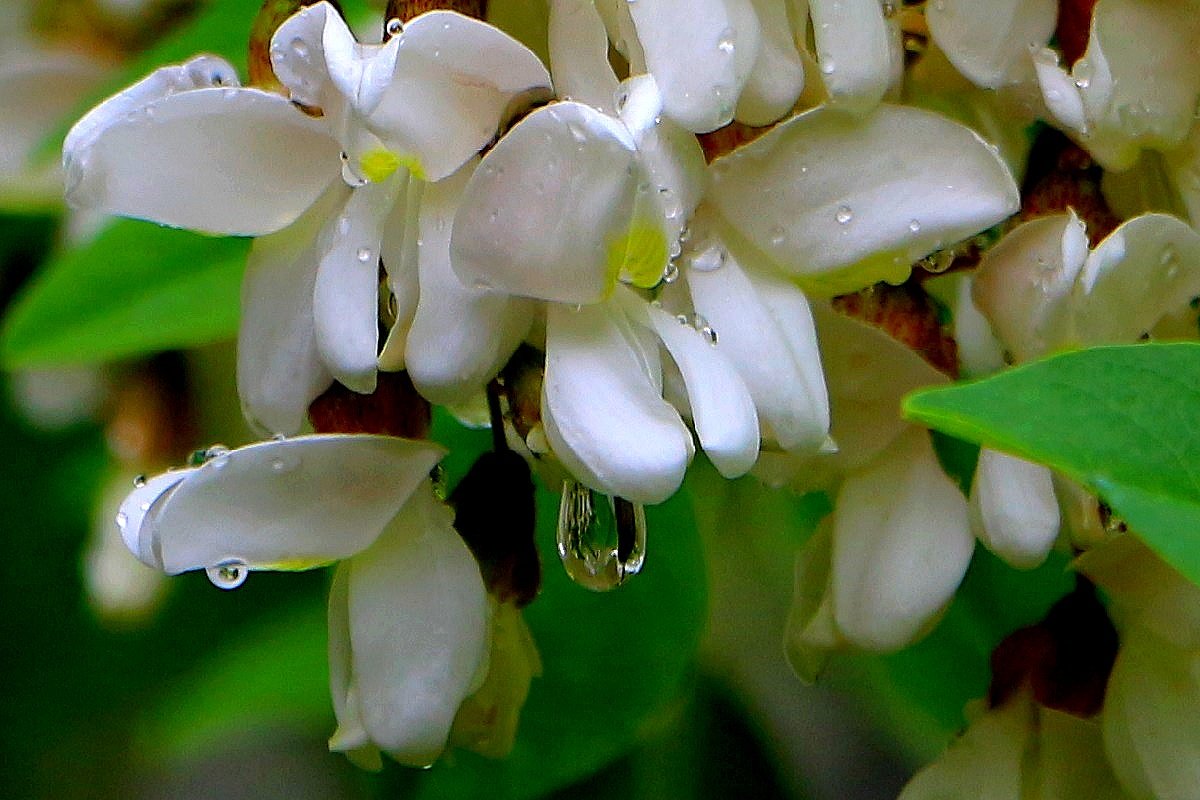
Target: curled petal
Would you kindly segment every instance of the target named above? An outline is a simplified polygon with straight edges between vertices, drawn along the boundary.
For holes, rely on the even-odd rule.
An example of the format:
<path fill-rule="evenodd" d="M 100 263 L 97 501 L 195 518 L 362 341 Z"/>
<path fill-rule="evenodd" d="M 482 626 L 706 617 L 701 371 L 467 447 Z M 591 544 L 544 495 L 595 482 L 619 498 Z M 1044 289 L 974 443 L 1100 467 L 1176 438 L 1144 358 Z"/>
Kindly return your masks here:
<path fill-rule="evenodd" d="M 778 270 L 801 279 L 809 287 L 830 293 L 857 289 L 883 279 L 898 282 L 907 277 L 913 262 L 932 251 L 972 235 L 998 222 L 1018 209 L 1018 190 L 1002 158 L 973 131 L 936 114 L 910 107 L 884 106 L 862 119 L 826 107 L 812 110 L 776 126 L 771 132 L 712 163 L 710 197 L 723 218 L 743 237 L 769 258 Z"/>
<path fill-rule="evenodd" d="M 893 650 L 909 644 L 926 632 L 931 622 L 950 601 L 969 564 L 973 548 L 966 500 L 940 467 L 924 430 L 911 430 L 869 466 L 848 476 L 835 502 L 832 579 L 834 614 L 838 626 L 847 640 L 860 647 L 875 650 Z"/>
<path fill-rule="evenodd" d="M 175 226 L 222 234 L 260 235 L 276 231 L 296 220 L 338 176 L 340 147 L 321 120 L 311 119 L 278 94 L 247 88 L 197 88 L 169 93 L 144 102 L 144 95 L 161 93 L 160 81 L 151 75 L 153 93 L 142 84 L 103 103 L 78 124 L 63 146 L 68 198 L 73 205 Z"/>
<path fill-rule="evenodd" d="M 451 259 L 455 271 L 467 286 L 501 290 L 510 294 L 576 304 L 598 302 L 612 290 L 625 255 L 640 177 L 633 141 L 622 124 L 580 103 L 556 103 L 527 116 L 495 146 L 472 176 L 455 219 L 451 243 Z"/>
<path fill-rule="evenodd" d="M 543 422 L 550 447 L 571 473 L 595 490 L 641 503 L 660 503 L 677 491 L 694 451 L 691 435 L 677 413 L 661 396 L 661 389 L 647 373 L 641 345 L 618 312 L 605 306 L 586 306 L 578 310 L 554 304 L 547 309 L 547 348 L 542 400 Z"/>
<path fill-rule="evenodd" d="M 1035 358 L 1063 344 L 1067 336 L 1073 286 L 1088 256 L 1088 240 L 1082 223 L 1072 210 L 1067 213 L 1040 217 L 1020 225 L 985 253 L 974 279 L 973 292 L 974 302 L 991 324 L 999 339 L 1018 361 Z"/>
<path fill-rule="evenodd" d="M 809 5 L 813 23 L 814 38 L 820 70 L 831 99 L 840 106 L 856 113 L 869 112 L 882 98 L 891 80 L 891 46 L 881 4 L 875 0 L 810 0 Z"/>
<path fill-rule="evenodd" d="M 1053 0 L 942 0 L 926 7 L 926 17 L 932 36 L 952 63 L 975 84 L 984 88 L 997 89 L 1009 82 L 1017 69 L 1026 64 L 1031 47 L 1044 47 L 1053 33 L 1057 14 L 1057 3 Z"/>
<path fill-rule="evenodd" d="M 237 561 L 253 569 L 305 569 L 356 554 L 369 546 L 443 454 L 436 445 L 383 436 L 327 435 L 264 442 L 217 455 L 185 477 L 150 507 L 139 528 L 126 534 L 139 540 L 138 553 L 145 551 L 141 542 L 150 541 L 161 569 L 170 574 Z"/>

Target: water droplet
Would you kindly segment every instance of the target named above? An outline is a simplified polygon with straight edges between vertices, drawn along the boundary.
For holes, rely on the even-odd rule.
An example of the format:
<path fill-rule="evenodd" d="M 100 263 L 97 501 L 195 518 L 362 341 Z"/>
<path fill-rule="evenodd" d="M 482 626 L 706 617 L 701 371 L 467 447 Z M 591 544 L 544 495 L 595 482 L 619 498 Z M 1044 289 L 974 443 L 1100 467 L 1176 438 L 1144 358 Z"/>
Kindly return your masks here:
<path fill-rule="evenodd" d="M 389 37 L 399 35 L 403 30 L 403 22 L 398 18 L 390 18 L 385 25 L 385 31 Z"/>
<path fill-rule="evenodd" d="M 726 253 L 724 249 L 714 245 L 693 256 L 690 262 L 690 266 L 698 271 L 707 272 L 711 272 L 721 268 L 725 264 L 726 258 Z"/>
<path fill-rule="evenodd" d="M 718 342 L 718 335 L 716 330 L 709 325 L 705 325 L 698 328 L 699 331 L 709 343 L 711 345 L 716 345 Z"/>
<path fill-rule="evenodd" d="M 680 272 L 678 265 L 674 260 L 668 262 L 662 276 L 662 282 L 669 284 L 672 284 L 676 282 L 679 276 Z"/>
<path fill-rule="evenodd" d="M 717 45 L 718 50 L 726 54 L 732 54 L 735 48 L 735 40 L 734 42 L 735 30 L 731 27 L 725 27 L 720 34 Z"/>
<path fill-rule="evenodd" d="M 235 589 L 244 584 L 248 576 L 249 571 L 243 561 L 231 560 L 206 569 L 206 573 L 209 580 L 216 587 L 225 590 Z"/>
<path fill-rule="evenodd" d="M 344 236 L 349 233 L 351 225 L 350 219 L 348 215 L 342 215 L 337 222 L 337 231 L 339 235 Z"/>
<path fill-rule="evenodd" d="M 116 515 L 115 520 L 118 527 L 123 533 L 128 523 L 128 519 L 127 514 L 123 511 L 119 511 Z"/>
<path fill-rule="evenodd" d="M 821 73 L 828 76 L 833 74 L 836 68 L 835 63 L 831 58 L 825 58 L 820 61 L 820 69 Z"/>
<path fill-rule="evenodd" d="M 297 37 L 291 41 L 290 46 L 292 53 L 298 58 L 306 62 L 309 60 L 310 52 L 308 44 L 301 38 Z"/>
<path fill-rule="evenodd" d="M 705 317 L 699 313 L 693 313 L 691 320 L 691 326 L 698 330 L 708 327 L 709 323 Z"/>
<path fill-rule="evenodd" d="M 776 225 L 771 228 L 769 232 L 771 244 L 777 246 L 783 243 L 785 236 L 785 232 L 782 226 Z"/>
<path fill-rule="evenodd" d="M 594 591 L 608 591 L 620 585 L 631 575 L 639 573 L 644 563 L 646 527 L 643 507 L 622 498 L 603 498 L 582 484 L 569 480 L 564 482 L 557 532 L 558 551 L 567 574 L 578 584 Z"/>
<path fill-rule="evenodd" d="M 229 449 L 223 445 L 219 444 L 215 444 L 207 448 L 203 448 L 192 452 L 188 459 L 188 466 L 197 467 L 210 463 L 217 469 L 223 468 L 228 459 Z"/>
<path fill-rule="evenodd" d="M 895 3 L 885 1 L 882 5 L 882 9 L 884 18 L 887 19 L 894 17 L 898 10 Z"/>
<path fill-rule="evenodd" d="M 142 488 L 146 485 L 147 479 L 144 474 L 140 474 L 135 476 L 133 480 L 133 486 L 136 488 Z"/>
<path fill-rule="evenodd" d="M 912 219 L 909 223 L 908 228 L 910 232 L 914 234 L 919 233 L 921 229 L 921 225 L 920 221 L 916 219 Z"/>
<path fill-rule="evenodd" d="M 843 205 L 836 210 L 835 217 L 836 222 L 841 225 L 845 225 L 852 221 L 853 217 L 853 213 L 850 207 Z"/>
<path fill-rule="evenodd" d="M 371 260 L 373 253 L 372 249 L 367 247 L 360 247 L 356 253 L 357 260 L 362 263 L 366 263 Z"/>
<path fill-rule="evenodd" d="M 677 322 L 682 325 L 686 325 L 690 324 L 690 320 L 686 314 L 677 314 L 676 317 Z"/>

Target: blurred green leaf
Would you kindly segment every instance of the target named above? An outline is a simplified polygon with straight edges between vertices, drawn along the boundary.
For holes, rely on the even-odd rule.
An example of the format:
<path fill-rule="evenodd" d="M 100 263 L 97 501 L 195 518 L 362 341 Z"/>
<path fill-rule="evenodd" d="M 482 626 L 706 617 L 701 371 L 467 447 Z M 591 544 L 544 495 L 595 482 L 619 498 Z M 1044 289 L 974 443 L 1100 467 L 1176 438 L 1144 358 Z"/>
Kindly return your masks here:
<path fill-rule="evenodd" d="M 1095 491 L 1154 550 L 1193 582 L 1200 583 L 1200 344 L 1184 342 L 1094 348 L 1059 355 L 1000 373 L 984 380 L 914 394 L 905 401 L 905 414 L 910 418 L 965 440 L 990 446 L 1054 468 Z"/>
<path fill-rule="evenodd" d="M 160 350 L 200 345 L 236 336 L 238 320 L 240 284 L 248 246 L 247 240 L 213 238 L 136 221 L 118 220 L 87 246 L 60 254 L 47 263 L 14 304 L 0 331 L 0 363 L 8 369 L 98 362 Z"/>
<path fill-rule="evenodd" d="M 537 537 L 544 568 L 543 593 L 525 612 L 544 661 L 544 675 L 534 681 L 514 751 L 506 761 L 491 761 L 460 751 L 428 771 L 416 772 L 390 766 L 386 775 L 406 784 L 405 796 L 424 798 L 460 797 L 535 798 L 578 781 L 623 755 L 675 713 L 675 703 L 690 678 L 706 614 L 706 587 L 703 562 L 688 497 L 682 492 L 665 504 L 647 509 L 649 552 L 644 572 L 613 593 L 595 594 L 572 584 L 558 564 L 554 540 L 559 496 L 539 488 Z M 331 733 L 334 722 L 326 683 L 324 610 L 304 607 L 291 617 L 273 619 L 260 629 L 245 629 L 187 682 L 180 682 L 145 716 L 144 737 L 151 758 L 184 758 L 228 735 L 280 719 L 321 724 Z M 448 473 L 456 477 L 491 440 L 487 431 L 468 431 L 439 415 L 434 435 L 452 448 Z"/>

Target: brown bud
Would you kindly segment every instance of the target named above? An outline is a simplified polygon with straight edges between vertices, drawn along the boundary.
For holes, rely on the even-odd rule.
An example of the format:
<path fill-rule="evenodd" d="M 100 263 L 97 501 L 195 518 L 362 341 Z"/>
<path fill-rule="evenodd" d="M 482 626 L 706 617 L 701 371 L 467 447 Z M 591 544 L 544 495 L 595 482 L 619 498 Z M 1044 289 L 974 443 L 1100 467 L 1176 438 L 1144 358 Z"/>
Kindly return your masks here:
<path fill-rule="evenodd" d="M 478 19 L 484 19 L 486 15 L 486 0 L 389 0 L 385 19 L 397 19 L 406 22 L 423 13 L 435 10 L 449 10 Z"/>
<path fill-rule="evenodd" d="M 359 394 L 336 382 L 309 406 L 309 417 L 317 433 L 357 433 L 378 434 L 417 439 L 427 437 L 431 422 L 430 404 L 417 392 L 406 372 L 378 373 L 376 390 L 370 394 Z"/>

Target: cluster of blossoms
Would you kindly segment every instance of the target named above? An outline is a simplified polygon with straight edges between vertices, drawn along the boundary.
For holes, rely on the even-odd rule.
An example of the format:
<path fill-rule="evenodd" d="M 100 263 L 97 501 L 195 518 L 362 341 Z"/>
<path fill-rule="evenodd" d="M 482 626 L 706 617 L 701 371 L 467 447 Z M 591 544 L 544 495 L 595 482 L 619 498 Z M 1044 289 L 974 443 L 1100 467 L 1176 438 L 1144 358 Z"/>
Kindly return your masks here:
<path fill-rule="evenodd" d="M 1165 578 L 1151 592 L 1114 566 L 1133 545 L 1083 490 L 1037 466 L 985 449 L 969 500 L 942 470 L 927 433 L 900 420 L 899 400 L 908 391 L 1070 347 L 1196 333 L 1191 301 L 1200 291 L 1200 135 L 1193 118 L 1200 90 L 1199 9 L 1192 0 L 1099 0 L 1094 9 L 1050 0 L 938 0 L 922 7 L 867 0 L 628 0 L 549 0 L 549 69 L 525 45 L 483 21 L 446 9 L 411 16 L 393 2 L 378 43 L 361 43 L 329 2 L 302 7 L 278 24 L 244 87 L 232 65 L 207 55 L 158 71 L 95 108 L 74 127 L 63 148 L 69 199 L 76 205 L 213 233 L 255 236 L 243 288 L 237 383 L 246 418 L 271 440 L 231 451 L 210 447 L 194 464 L 139 484 L 117 517 L 128 547 L 146 564 L 171 574 L 203 568 L 218 585 L 236 587 L 252 569 L 298 570 L 339 561 L 330 598 L 331 685 L 339 726 L 330 746 L 372 764 L 381 750 L 406 764 L 431 764 L 449 742 L 503 754 L 540 661 L 518 609 L 537 593 L 524 540 L 509 548 L 486 539 L 464 485 L 444 502 L 429 476 L 443 452 L 424 440 L 430 402 L 461 412 L 487 403 L 497 451 L 466 479 L 528 486 L 528 466 L 563 491 L 558 548 L 571 575 L 592 588 L 610 588 L 642 568 L 646 533 L 642 509 L 675 493 L 699 447 L 721 474 L 831 492 L 835 511 L 801 553 L 787 649 L 798 674 L 815 677 L 832 649 L 899 649 L 927 633 L 955 593 L 978 540 L 1020 569 L 1038 564 L 1056 543 L 1087 551 L 1078 569 L 1115 598 L 1121 641 L 1098 734 L 1093 703 L 1063 713 L 1023 686 L 1004 693 L 960 745 L 911 785 L 907 797 L 937 797 L 1003 756 L 1015 798 L 1033 781 L 1054 779 L 1052 738 L 1093 742 L 1131 797 L 1186 797 L 1200 758 L 1151 756 L 1178 724 L 1161 693 L 1179 672 L 1197 698 L 1194 644 L 1160 617 L 1199 605 Z M 1056 147 L 1105 167 L 1103 182 L 1034 173 L 1031 126 L 1038 119 L 1063 130 Z M 918 274 L 953 267 L 951 340 Z M 595 534 L 606 507 L 616 529 L 615 546 Z M 1082 784 L 1046 789 L 1051 797 L 1083 792 Z M 1144 571 L 1171 572 L 1145 551 Z M 320 434 L 301 436 L 307 414 Z"/>

